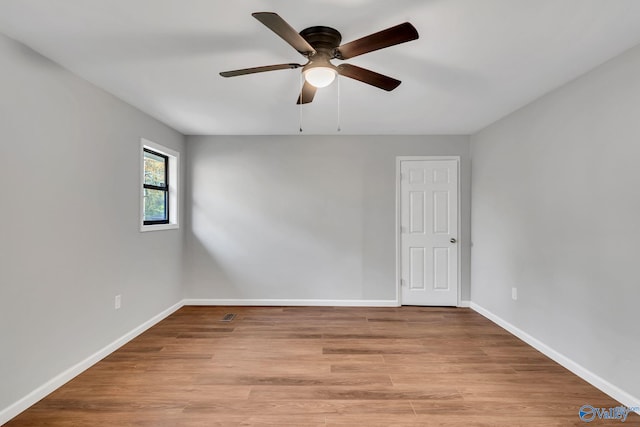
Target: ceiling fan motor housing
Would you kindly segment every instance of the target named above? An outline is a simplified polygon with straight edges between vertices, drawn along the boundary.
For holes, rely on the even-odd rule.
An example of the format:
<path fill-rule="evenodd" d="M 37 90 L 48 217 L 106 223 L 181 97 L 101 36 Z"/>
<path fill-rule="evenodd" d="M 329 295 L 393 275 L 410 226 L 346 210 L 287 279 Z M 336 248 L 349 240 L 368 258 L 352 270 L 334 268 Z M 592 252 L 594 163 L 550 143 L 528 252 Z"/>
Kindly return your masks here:
<path fill-rule="evenodd" d="M 304 29 L 299 33 L 316 51 L 320 52 L 324 51 L 332 58 L 336 57 L 335 54 L 335 49 L 340 45 L 342 38 L 340 32 L 331 27 L 321 26 L 315 26 Z"/>
<path fill-rule="evenodd" d="M 340 45 L 342 38 L 340 32 L 331 27 L 321 26 L 314 26 L 302 30 L 299 34 L 316 50 L 315 54 L 308 56 L 309 62 L 304 66 L 302 71 L 305 76 L 307 72 L 314 68 L 328 68 L 334 70 L 334 73 L 337 74 L 337 68 L 329 61 L 336 57 L 336 48 Z"/>

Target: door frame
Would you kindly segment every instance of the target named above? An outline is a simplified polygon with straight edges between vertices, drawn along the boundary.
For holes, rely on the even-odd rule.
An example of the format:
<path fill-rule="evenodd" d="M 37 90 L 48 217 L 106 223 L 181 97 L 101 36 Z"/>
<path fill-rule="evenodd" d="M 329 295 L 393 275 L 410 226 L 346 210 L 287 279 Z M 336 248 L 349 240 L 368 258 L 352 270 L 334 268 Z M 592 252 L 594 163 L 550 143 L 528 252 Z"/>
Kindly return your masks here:
<path fill-rule="evenodd" d="M 461 221 L 461 206 L 460 156 L 396 156 L 396 219 L 395 224 L 396 246 L 396 299 L 398 307 L 402 305 L 402 288 L 401 277 L 402 273 L 401 242 L 401 165 L 402 161 L 425 161 L 454 160 L 457 164 L 457 200 L 458 204 L 457 215 L 458 233 L 457 240 L 458 244 L 457 255 L 457 307 L 461 307 L 461 282 L 462 268 L 461 261 L 462 245 L 464 241 L 462 238 Z"/>

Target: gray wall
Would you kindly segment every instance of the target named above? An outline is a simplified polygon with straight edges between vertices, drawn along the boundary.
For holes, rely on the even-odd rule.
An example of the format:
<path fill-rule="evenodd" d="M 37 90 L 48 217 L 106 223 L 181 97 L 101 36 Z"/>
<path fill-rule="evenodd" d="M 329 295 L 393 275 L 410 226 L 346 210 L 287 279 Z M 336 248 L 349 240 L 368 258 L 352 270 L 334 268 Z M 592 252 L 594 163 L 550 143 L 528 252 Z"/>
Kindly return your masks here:
<path fill-rule="evenodd" d="M 188 138 L 188 180 L 192 202 L 188 216 L 185 256 L 185 291 L 188 298 L 264 299 L 395 300 L 395 182 L 396 155 L 457 155 L 461 157 L 462 269 L 462 300 L 469 300 L 469 267 L 470 177 L 468 136 L 203 136 Z"/>
<path fill-rule="evenodd" d="M 0 219 L 0 409 L 5 408 L 54 377 L 182 299 L 181 270 L 182 230 L 139 233 L 139 139 L 144 137 L 179 150 L 184 150 L 184 137 L 171 129 L 65 70 L 20 44 L 0 34 L 0 160 L 1 203 Z M 122 293 L 123 307 L 115 312 L 113 297 Z"/>
<path fill-rule="evenodd" d="M 472 240 L 472 300 L 608 381 L 635 396 L 640 396 L 640 338 L 638 302 L 640 298 L 640 282 L 638 270 L 640 233 L 640 79 L 640 48 L 635 48 L 472 136 L 473 181 Z M 511 301 L 511 287 L 519 288 L 519 300 Z"/>

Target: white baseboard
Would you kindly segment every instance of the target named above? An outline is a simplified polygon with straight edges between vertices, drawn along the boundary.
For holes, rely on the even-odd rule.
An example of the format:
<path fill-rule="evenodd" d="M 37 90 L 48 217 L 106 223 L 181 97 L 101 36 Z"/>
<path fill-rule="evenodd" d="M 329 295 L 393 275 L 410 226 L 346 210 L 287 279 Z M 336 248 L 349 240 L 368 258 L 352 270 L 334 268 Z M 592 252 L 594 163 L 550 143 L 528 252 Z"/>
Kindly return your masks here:
<path fill-rule="evenodd" d="M 400 304 L 395 300 L 334 300 L 312 299 L 187 299 L 183 300 L 183 305 L 206 306 L 331 306 L 354 307 L 398 307 Z"/>
<path fill-rule="evenodd" d="M 472 309 L 530 345 L 542 353 L 611 397 L 629 408 L 640 408 L 640 399 L 635 397 L 607 381 L 560 353 L 495 314 L 473 302 L 469 305 Z M 635 411 L 640 414 L 640 410 Z"/>
<path fill-rule="evenodd" d="M 173 313 L 183 306 L 182 301 L 165 310 L 111 343 L 85 359 L 56 376 L 8 407 L 0 410 L 0 425 L 4 424 L 43 398 L 104 358 L 128 342 Z"/>
<path fill-rule="evenodd" d="M 470 301 L 466 300 L 461 300 L 458 305 L 457 307 L 462 308 L 469 308 L 471 303 Z"/>

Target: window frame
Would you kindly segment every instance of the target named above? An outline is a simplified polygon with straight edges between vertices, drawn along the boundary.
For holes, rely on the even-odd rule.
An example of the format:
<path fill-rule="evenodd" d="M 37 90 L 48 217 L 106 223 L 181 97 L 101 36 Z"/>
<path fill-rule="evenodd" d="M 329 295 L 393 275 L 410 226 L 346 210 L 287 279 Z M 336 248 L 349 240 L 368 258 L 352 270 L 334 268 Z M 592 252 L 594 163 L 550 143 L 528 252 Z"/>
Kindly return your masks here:
<path fill-rule="evenodd" d="M 169 157 L 164 154 L 143 146 L 143 169 L 144 167 L 144 153 L 148 153 L 164 159 L 164 186 L 159 186 L 146 183 L 144 177 L 147 169 L 143 170 L 143 190 L 150 190 L 163 191 L 165 194 L 164 201 L 165 199 L 165 205 L 164 210 L 166 219 L 158 220 L 147 220 L 143 218 L 143 225 L 148 225 L 169 224 L 171 215 L 170 208 L 169 185 L 169 176 L 170 172 Z"/>
<path fill-rule="evenodd" d="M 140 215 L 139 224 L 141 232 L 176 229 L 179 228 L 179 164 L 179 152 L 141 137 L 139 154 L 140 156 L 140 183 L 139 187 L 140 195 Z M 149 151 L 156 155 L 166 157 L 165 182 L 167 185 L 167 197 L 166 201 L 167 207 L 168 220 L 145 221 L 144 216 L 144 199 L 145 187 L 153 189 L 160 189 L 145 183 L 145 177 L 144 158 L 145 151 Z"/>

